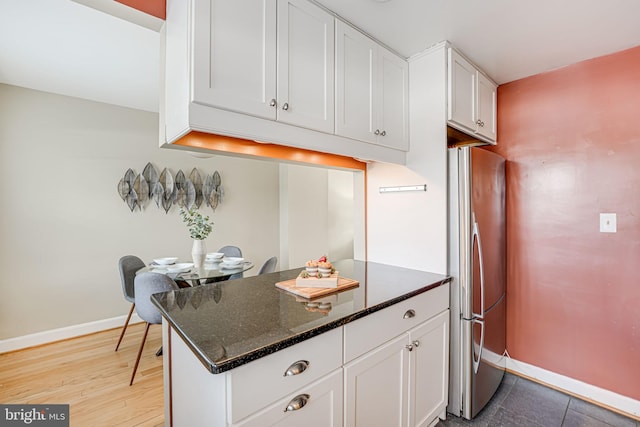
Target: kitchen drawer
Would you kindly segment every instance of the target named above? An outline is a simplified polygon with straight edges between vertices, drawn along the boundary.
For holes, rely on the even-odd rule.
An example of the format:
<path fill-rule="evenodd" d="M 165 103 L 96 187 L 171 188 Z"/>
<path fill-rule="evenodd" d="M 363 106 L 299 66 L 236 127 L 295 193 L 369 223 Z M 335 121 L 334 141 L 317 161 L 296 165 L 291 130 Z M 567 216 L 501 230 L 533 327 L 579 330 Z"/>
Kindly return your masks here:
<path fill-rule="evenodd" d="M 236 423 L 251 414 L 286 396 L 338 368 L 342 366 L 342 328 L 337 328 L 328 332 L 234 369 L 229 373 L 227 386 L 229 395 L 229 423 Z M 295 375 L 285 375 L 286 371 L 299 361 L 308 361 L 308 368 Z"/>
<path fill-rule="evenodd" d="M 269 427 L 274 426 L 285 427 L 341 427 L 343 415 L 343 369 L 338 369 L 320 380 L 306 386 L 283 398 L 250 417 L 232 427 Z M 295 402 L 302 406 L 294 410 L 284 410 Z"/>
<path fill-rule="evenodd" d="M 421 294 L 388 307 L 382 310 L 359 319 L 344 326 L 344 364 L 373 349 L 416 326 L 441 312 L 449 307 L 449 284 L 445 284 Z M 414 314 L 411 318 L 410 309 Z"/>

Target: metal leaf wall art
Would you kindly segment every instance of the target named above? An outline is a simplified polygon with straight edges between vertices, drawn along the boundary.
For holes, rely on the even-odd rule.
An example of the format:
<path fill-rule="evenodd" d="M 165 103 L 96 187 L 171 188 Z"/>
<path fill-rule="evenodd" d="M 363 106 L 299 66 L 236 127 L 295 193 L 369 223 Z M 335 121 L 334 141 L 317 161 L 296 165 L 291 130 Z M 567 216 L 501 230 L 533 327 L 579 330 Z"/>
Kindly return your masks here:
<path fill-rule="evenodd" d="M 223 193 L 220 174 L 216 171 L 211 175 L 205 175 L 204 181 L 198 169 L 193 168 L 188 176 L 180 169 L 174 176 L 170 170 L 164 167 L 160 175 L 150 161 L 144 168 L 141 174 L 136 174 L 131 168 L 127 170 L 117 185 L 118 194 L 132 212 L 137 208 L 141 211 L 145 209 L 149 202 L 153 201 L 157 207 L 168 213 L 172 206 L 176 205 L 190 210 L 199 208 L 203 201 L 214 210 L 221 204 Z"/>

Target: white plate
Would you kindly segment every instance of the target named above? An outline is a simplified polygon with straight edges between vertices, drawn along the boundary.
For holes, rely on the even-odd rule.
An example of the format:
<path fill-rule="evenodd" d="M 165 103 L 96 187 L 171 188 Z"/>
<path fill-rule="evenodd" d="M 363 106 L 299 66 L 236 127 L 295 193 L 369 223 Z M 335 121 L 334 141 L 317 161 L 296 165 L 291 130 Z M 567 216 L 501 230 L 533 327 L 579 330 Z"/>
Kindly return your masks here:
<path fill-rule="evenodd" d="M 231 264 L 234 263 L 238 264 L 243 262 L 244 260 L 244 258 L 240 257 L 224 257 L 222 261 L 225 263 Z"/>
<path fill-rule="evenodd" d="M 193 263 L 179 263 L 174 265 L 167 267 L 167 271 L 171 273 L 176 273 L 183 272 L 187 271 L 193 267 Z"/>
<path fill-rule="evenodd" d="M 221 253 L 216 252 L 212 253 L 207 253 L 206 255 L 206 259 L 209 260 L 216 260 L 221 259 L 224 257 L 224 253 Z"/>
<path fill-rule="evenodd" d="M 175 263 L 178 259 L 177 257 L 164 257 L 166 258 L 162 258 L 154 259 L 153 262 L 159 265 L 170 265 Z"/>
<path fill-rule="evenodd" d="M 235 269 L 239 268 L 243 266 L 243 262 L 228 263 L 223 261 L 220 265 L 222 269 Z"/>

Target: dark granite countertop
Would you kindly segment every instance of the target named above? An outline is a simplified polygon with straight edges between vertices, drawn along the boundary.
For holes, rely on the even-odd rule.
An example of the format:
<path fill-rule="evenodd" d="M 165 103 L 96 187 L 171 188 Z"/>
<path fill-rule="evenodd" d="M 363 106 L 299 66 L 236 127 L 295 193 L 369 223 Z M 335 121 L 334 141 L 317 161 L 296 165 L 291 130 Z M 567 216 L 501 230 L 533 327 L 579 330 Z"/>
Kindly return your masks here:
<path fill-rule="evenodd" d="M 183 339 L 210 372 L 218 374 L 318 335 L 451 281 L 449 276 L 363 261 L 344 260 L 333 263 L 340 276 L 358 280 L 359 286 L 334 294 L 310 300 L 299 297 L 276 287 L 275 283 L 296 278 L 301 268 L 246 278 L 209 284 L 153 295 L 152 300 L 169 324 Z"/>

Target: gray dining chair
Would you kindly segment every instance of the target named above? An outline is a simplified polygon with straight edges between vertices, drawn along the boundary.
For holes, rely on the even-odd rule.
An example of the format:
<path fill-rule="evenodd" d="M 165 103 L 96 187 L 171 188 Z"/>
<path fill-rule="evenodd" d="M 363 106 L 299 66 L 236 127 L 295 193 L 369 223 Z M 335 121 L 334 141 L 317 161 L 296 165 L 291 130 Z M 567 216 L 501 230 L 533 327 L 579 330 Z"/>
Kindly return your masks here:
<path fill-rule="evenodd" d="M 156 306 L 150 300 L 151 295 L 173 290 L 178 290 L 179 288 L 175 281 L 164 274 L 149 272 L 145 272 L 137 275 L 134 280 L 135 296 L 135 305 L 136 311 L 139 317 L 146 322 L 145 331 L 139 349 L 131 378 L 130 382 L 130 386 L 132 385 L 140 360 L 149 329 L 151 324 L 161 324 L 162 317 Z"/>
<path fill-rule="evenodd" d="M 277 264 L 277 258 L 278 257 L 274 256 L 265 261 L 265 262 L 261 267 L 258 272 L 257 275 L 265 274 L 274 272 Z"/>
<path fill-rule="evenodd" d="M 227 245 L 222 247 L 217 251 L 220 253 L 224 253 L 224 257 L 242 257 L 242 251 L 238 246 Z M 238 279 L 239 278 L 243 278 L 243 272 L 237 273 L 230 276 L 228 280 Z"/>
<path fill-rule="evenodd" d="M 146 266 L 142 260 L 136 256 L 131 255 L 127 255 L 120 258 L 118 262 L 118 266 L 120 274 L 123 295 L 126 300 L 132 303 L 126 320 L 124 324 L 118 341 L 115 350 L 117 351 L 124 336 L 132 315 L 135 308 L 135 303 L 134 280 L 136 271 Z"/>

